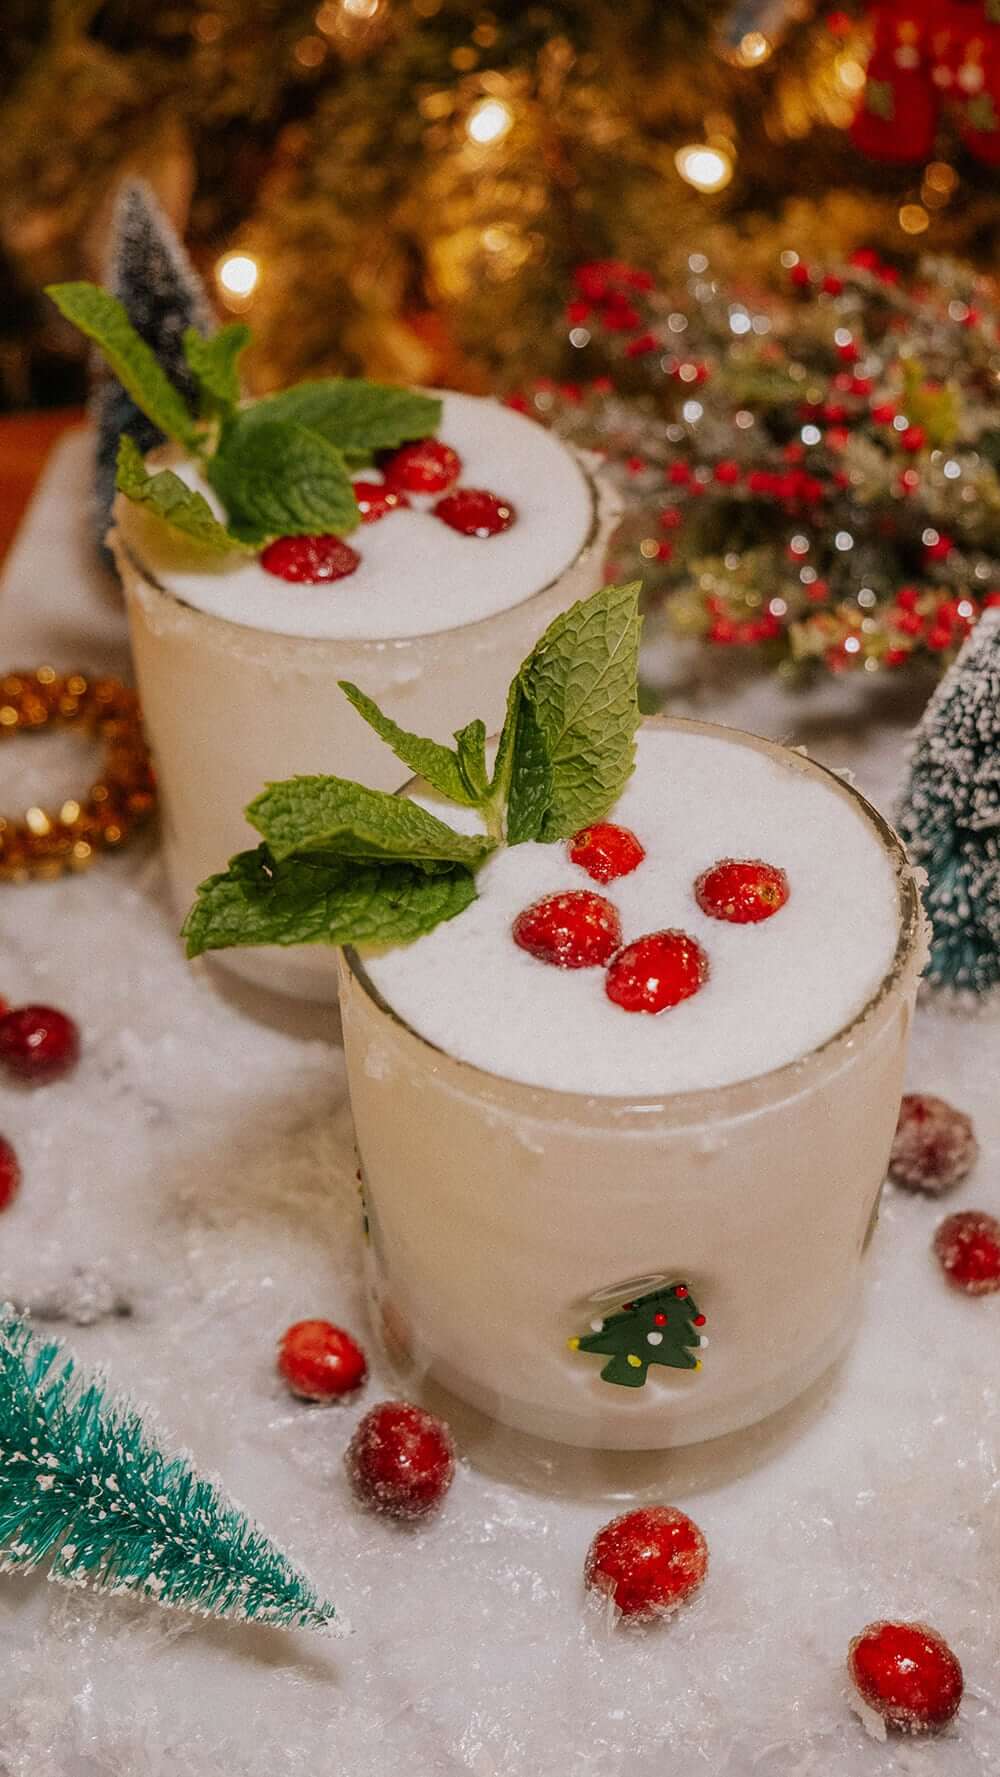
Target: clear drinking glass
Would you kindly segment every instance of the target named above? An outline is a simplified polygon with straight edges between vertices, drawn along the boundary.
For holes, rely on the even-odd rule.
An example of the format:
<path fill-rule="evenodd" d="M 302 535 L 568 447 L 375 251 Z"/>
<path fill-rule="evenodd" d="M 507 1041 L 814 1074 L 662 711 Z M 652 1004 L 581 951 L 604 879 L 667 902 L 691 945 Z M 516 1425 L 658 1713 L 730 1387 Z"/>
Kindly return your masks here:
<path fill-rule="evenodd" d="M 615 1096 L 582 1096 L 514 1083 L 464 1063 L 434 1047 L 399 1019 L 377 993 L 356 953 L 342 953 L 340 995 L 350 1093 L 362 1172 L 374 1323 L 391 1355 L 501 1422 L 536 1436 L 595 1449 L 657 1449 L 713 1438 L 761 1420 L 805 1390 L 841 1353 L 856 1326 L 865 1265 L 897 1117 L 914 999 L 926 946 L 916 883 L 896 835 L 862 796 L 825 768 L 794 754 L 796 765 L 854 804 L 892 863 L 898 890 L 898 939 L 894 961 L 880 986 L 849 1026 L 797 1061 L 742 1083 L 637 1101 Z M 629 1298 L 682 1279 L 706 1319 L 699 1369 L 650 1368 L 644 1387 L 624 1388 L 601 1380 L 602 1359 L 571 1350 L 569 1341 Z M 737 741 L 788 761 L 787 751 L 765 740 L 695 721 L 667 725 Z"/>
<path fill-rule="evenodd" d="M 354 681 L 403 727 L 447 742 L 474 715 L 499 728 L 510 681 L 539 636 L 557 614 L 600 587 L 608 538 L 618 513 L 615 499 L 581 461 L 593 504 L 590 532 L 581 550 L 557 578 L 508 609 L 471 624 L 406 639 L 354 640 L 292 637 L 232 622 L 192 607 L 156 583 L 129 542 L 142 520 L 116 503 L 116 527 L 109 538 L 125 591 L 139 694 L 158 776 L 166 867 L 179 920 L 187 913 L 199 882 L 223 867 L 230 856 L 260 841 L 241 813 L 267 782 L 302 774 L 335 774 L 391 791 L 402 783 L 406 771 L 337 688 L 340 678 Z M 299 949 L 236 949 L 218 953 L 219 962 L 252 982 L 307 998 L 327 1000 L 337 995 L 334 953 L 310 947 Z"/>

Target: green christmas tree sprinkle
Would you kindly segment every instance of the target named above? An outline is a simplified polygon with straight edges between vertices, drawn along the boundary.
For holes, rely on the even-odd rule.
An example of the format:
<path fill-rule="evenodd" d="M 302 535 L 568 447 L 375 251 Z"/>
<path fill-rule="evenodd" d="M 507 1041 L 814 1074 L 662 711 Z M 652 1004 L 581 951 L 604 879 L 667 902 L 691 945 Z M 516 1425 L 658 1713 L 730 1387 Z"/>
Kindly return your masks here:
<path fill-rule="evenodd" d="M 594 1322 L 589 1333 L 569 1340 L 571 1350 L 606 1355 L 609 1360 L 600 1373 L 602 1381 L 632 1388 L 644 1386 L 650 1364 L 683 1369 L 701 1369 L 701 1360 L 693 1354 L 705 1341 L 698 1329 L 706 1323 L 685 1283 L 664 1285 L 624 1303 L 618 1312 Z"/>
<path fill-rule="evenodd" d="M 74 1358 L 57 1342 L 39 1341 L 23 1319 L 8 1308 L 0 1310 L 0 1571 L 28 1571 L 47 1564 L 49 1577 L 58 1583 L 140 1595 L 165 1606 L 236 1620 L 292 1627 L 332 1627 L 335 1613 L 280 1550 L 184 1456 L 167 1457 L 150 1438 L 139 1412 L 122 1399 L 109 1398 L 101 1380 L 79 1373 Z"/>

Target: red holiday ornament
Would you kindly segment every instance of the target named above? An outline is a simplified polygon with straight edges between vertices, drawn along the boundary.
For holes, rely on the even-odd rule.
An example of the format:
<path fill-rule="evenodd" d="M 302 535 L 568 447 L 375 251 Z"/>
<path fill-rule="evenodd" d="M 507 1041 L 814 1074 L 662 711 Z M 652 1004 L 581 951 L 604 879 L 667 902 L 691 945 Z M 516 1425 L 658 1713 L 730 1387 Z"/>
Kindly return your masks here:
<path fill-rule="evenodd" d="M 622 1617 L 636 1622 L 664 1617 L 693 1595 L 704 1581 L 708 1563 L 708 1548 L 700 1528 L 680 1510 L 662 1505 L 634 1509 L 612 1520 L 597 1533 L 588 1551 L 583 1572 L 587 1588 L 610 1599 Z"/>
<path fill-rule="evenodd" d="M 940 102 L 927 59 L 929 45 L 924 27 L 925 14 L 915 6 L 905 10 L 892 3 L 874 6 L 875 37 L 864 88 L 850 132 L 855 146 L 863 153 L 885 163 L 902 164 L 929 159 L 933 146 Z"/>
<path fill-rule="evenodd" d="M 611 959 L 621 942 L 621 927 L 618 912 L 611 902 L 591 891 L 575 890 L 545 896 L 517 915 L 512 927 L 514 942 L 538 960 L 559 968 L 570 969 L 603 966 Z"/>
<path fill-rule="evenodd" d="M 671 1008 L 698 992 L 710 974 L 708 958 L 698 941 L 684 931 L 669 929 L 645 935 L 621 950 L 609 964 L 605 985 L 608 998 L 627 1012 L 654 1015 Z"/>
<path fill-rule="evenodd" d="M 933 1629 L 921 1623 L 880 1621 L 869 1624 L 850 1644 L 848 1659 L 849 1674 L 863 1701 L 893 1728 L 910 1734 L 941 1730 L 957 1713 L 964 1689 L 961 1665 L 944 1639 Z"/>
<path fill-rule="evenodd" d="M 325 1320 L 313 1319 L 296 1322 L 285 1331 L 279 1344 L 277 1367 L 292 1392 L 303 1399 L 318 1403 L 327 1403 L 354 1392 L 367 1377 L 367 1363 L 363 1352 L 349 1333 Z"/>
<path fill-rule="evenodd" d="M 0 1018 L 0 1064 L 16 1077 L 33 1084 L 43 1084 L 59 1078 L 71 1070 L 79 1058 L 80 1046 L 79 1031 L 73 1020 L 57 1009 L 42 1005 L 30 1005 L 9 1010 Z"/>
<path fill-rule="evenodd" d="M 599 822 L 578 832 L 569 842 L 569 856 L 571 861 L 584 869 L 593 880 L 605 883 L 626 875 L 635 870 L 645 857 L 645 851 L 635 834 L 628 829 L 608 822 Z"/>
<path fill-rule="evenodd" d="M 443 1421 L 412 1403 L 397 1401 L 379 1403 L 362 1418 L 348 1447 L 345 1462 L 352 1489 L 360 1502 L 379 1514 L 410 1521 L 423 1518 L 440 1506 L 454 1476 L 454 1449 L 450 1433 Z"/>
<path fill-rule="evenodd" d="M 934 1237 L 933 1248 L 948 1281 L 954 1287 L 972 1296 L 1000 1291 L 1000 1222 L 989 1214 L 976 1210 L 964 1210 L 948 1216 L 939 1226 Z"/>

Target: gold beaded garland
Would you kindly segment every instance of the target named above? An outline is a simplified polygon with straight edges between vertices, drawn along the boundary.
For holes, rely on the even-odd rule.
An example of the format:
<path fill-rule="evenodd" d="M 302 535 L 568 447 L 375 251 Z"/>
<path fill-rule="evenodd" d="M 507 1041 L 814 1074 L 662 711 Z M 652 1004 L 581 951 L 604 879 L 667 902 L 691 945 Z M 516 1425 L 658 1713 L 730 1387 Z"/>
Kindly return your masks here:
<path fill-rule="evenodd" d="M 121 847 L 133 827 L 148 818 L 156 804 L 155 784 L 135 692 L 112 677 L 90 679 L 81 672 L 60 673 L 46 664 L 34 670 L 14 670 L 0 677 L 0 741 L 15 734 L 36 733 L 52 727 L 76 728 L 103 743 L 105 749 L 101 776 L 82 797 L 65 799 L 56 811 L 33 805 L 19 818 L 0 814 L 0 881 L 20 883 L 33 879 L 52 880 L 67 871 L 79 872 L 89 867 L 98 851 Z"/>

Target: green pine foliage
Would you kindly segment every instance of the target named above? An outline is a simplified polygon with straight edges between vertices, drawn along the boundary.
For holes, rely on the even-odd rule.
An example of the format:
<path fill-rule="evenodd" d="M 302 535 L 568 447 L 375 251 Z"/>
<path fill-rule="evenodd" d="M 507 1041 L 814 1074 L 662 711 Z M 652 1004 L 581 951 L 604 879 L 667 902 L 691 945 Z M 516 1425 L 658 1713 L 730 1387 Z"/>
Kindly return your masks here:
<path fill-rule="evenodd" d="M 932 944 L 926 978 L 933 986 L 986 997 L 1000 988 L 1000 611 L 990 610 L 981 619 L 928 706 L 912 754 L 909 779 L 896 823 L 913 861 L 928 873 L 922 900 L 932 926 Z"/>
<path fill-rule="evenodd" d="M 140 1414 L 128 1403 L 107 1396 L 102 1380 L 80 1374 L 73 1358 L 58 1342 L 40 1342 L 23 1319 L 7 1308 L 0 1312 L 0 1571 L 30 1570 L 45 1564 L 52 1581 L 144 1596 L 160 1604 L 219 1617 L 291 1627 L 323 1628 L 333 1623 L 334 1607 L 320 1600 L 310 1583 L 254 1524 L 181 1456 L 167 1457 L 150 1439 Z"/>

